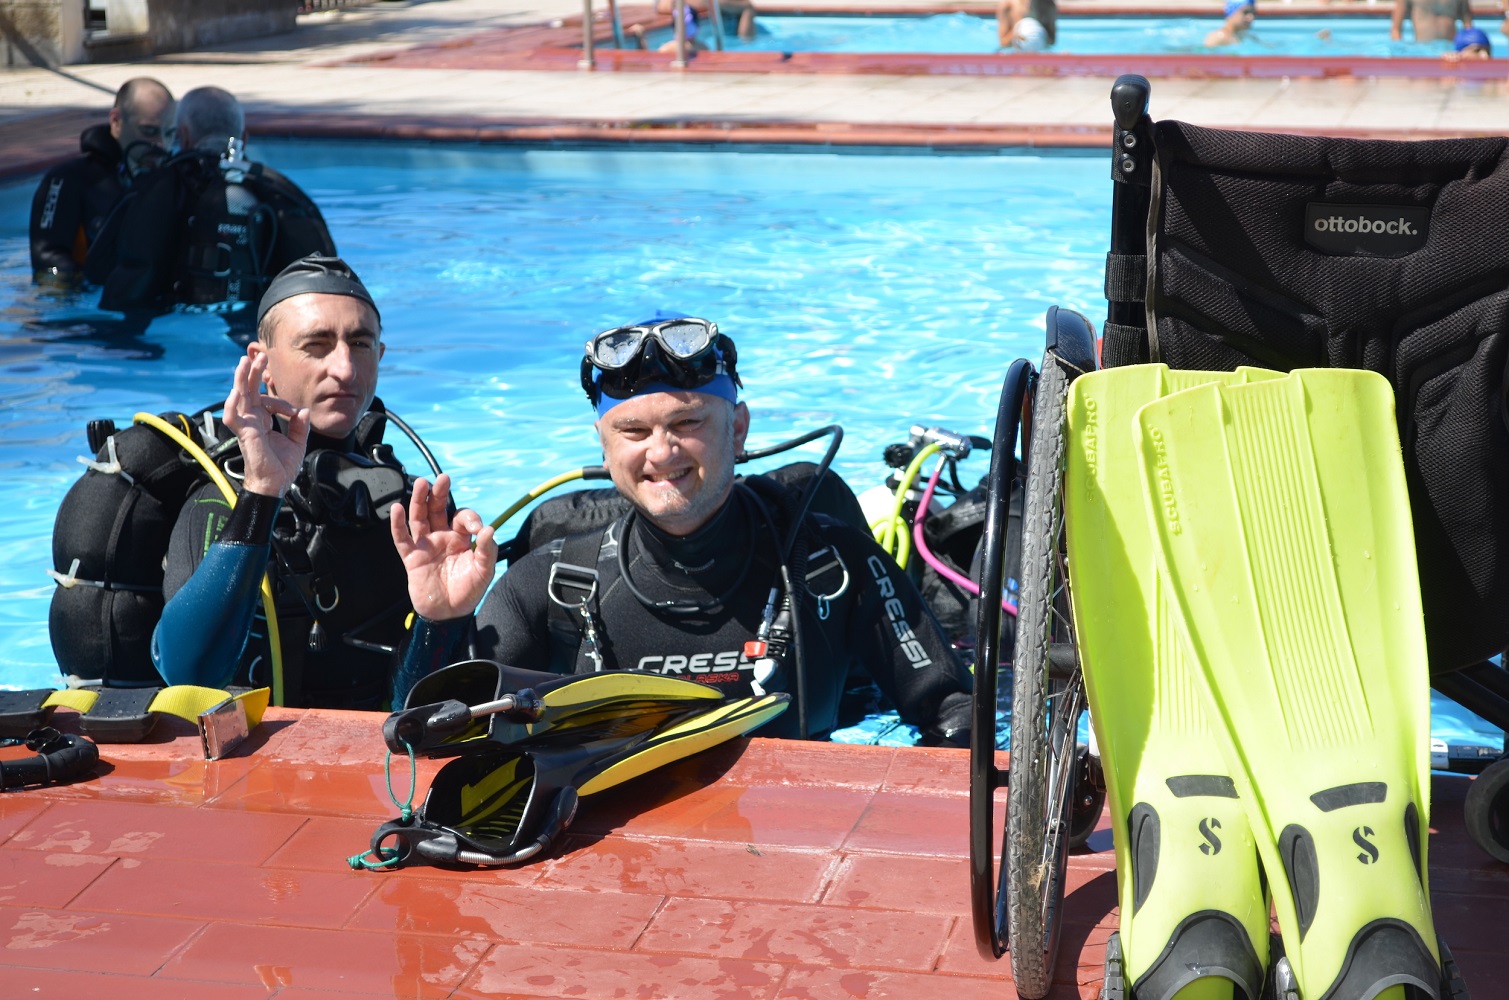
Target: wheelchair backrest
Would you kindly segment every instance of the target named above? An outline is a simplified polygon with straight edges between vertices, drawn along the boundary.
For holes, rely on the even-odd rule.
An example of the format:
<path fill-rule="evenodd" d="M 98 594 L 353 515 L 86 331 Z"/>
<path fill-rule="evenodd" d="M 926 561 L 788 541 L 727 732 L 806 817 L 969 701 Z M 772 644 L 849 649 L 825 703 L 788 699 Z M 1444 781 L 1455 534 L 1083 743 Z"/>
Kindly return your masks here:
<path fill-rule="evenodd" d="M 1286 370 L 1302 367 L 1358 367 L 1385 374 L 1394 386 L 1413 510 L 1432 669 L 1452 669 L 1503 651 L 1509 643 L 1509 441 L 1505 391 L 1509 320 L 1509 138 L 1456 139 L 1413 142 L 1241 133 L 1166 121 L 1153 126 L 1156 155 L 1147 227 L 1147 345 L 1149 358 L 1179 368 L 1226 369 L 1248 364 Z"/>

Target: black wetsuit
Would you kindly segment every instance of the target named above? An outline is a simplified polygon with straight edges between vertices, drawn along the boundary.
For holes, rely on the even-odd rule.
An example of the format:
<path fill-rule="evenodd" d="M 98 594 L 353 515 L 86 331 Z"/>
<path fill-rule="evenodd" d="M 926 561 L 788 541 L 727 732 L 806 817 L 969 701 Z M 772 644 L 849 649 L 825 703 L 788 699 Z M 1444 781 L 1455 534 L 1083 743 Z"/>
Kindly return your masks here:
<path fill-rule="evenodd" d="M 295 490 L 286 501 L 240 491 L 234 512 L 211 483 L 190 497 L 175 523 L 165 566 L 164 593 L 167 603 L 153 640 L 153 660 L 166 682 L 221 687 L 229 683 L 267 686 L 272 673 L 266 621 L 259 598 L 262 573 L 271 565 L 283 663 L 286 705 L 379 710 L 390 698 L 392 676 L 410 608 L 404 567 L 392 544 L 388 522 L 369 511 L 333 513 L 317 524 Z M 306 469 L 323 448 L 371 455 L 373 440 L 359 432 L 341 443 L 311 436 Z"/>
<path fill-rule="evenodd" d="M 744 653 L 744 643 L 755 638 L 773 586 L 780 586 L 775 537 L 748 486 L 742 484 L 710 523 L 684 539 L 666 535 L 632 513 L 591 538 L 602 538 L 595 565 L 599 578 L 596 643 L 577 641 L 547 593 L 552 567 L 561 557 L 561 539 L 533 551 L 514 565 L 488 594 L 476 616 L 475 655 L 519 667 L 563 673 L 592 671 L 594 650 L 601 655 L 603 668 L 647 670 L 710 684 L 731 695 L 750 695 L 757 668 Z M 840 701 L 852 672 L 867 672 L 908 723 L 924 728 L 934 740 L 967 741 L 972 677 L 958 662 L 911 580 L 866 533 L 826 515 L 808 514 L 792 561 L 806 563 L 805 593 L 801 600 L 808 736 L 822 736 L 839 724 Z M 401 673 L 414 678 L 464 655 L 465 620 L 436 623 L 421 620 Z M 788 653 L 778 671 L 762 684 L 765 690 L 797 691 L 795 653 Z M 630 582 L 651 602 L 723 602 L 707 612 L 683 614 L 653 609 L 631 591 Z M 796 707 L 763 729 L 761 735 L 800 736 Z M 627 581 L 620 570 L 619 545 L 627 526 Z M 780 505 L 766 503 L 778 527 L 784 522 Z"/>
<path fill-rule="evenodd" d="M 227 174 L 216 154 L 196 151 L 180 154 L 147 176 L 119 205 L 87 258 L 86 277 L 103 288 L 99 307 L 122 312 L 161 312 L 177 306 L 229 309 L 240 303 L 256 304 L 272 277 L 293 261 L 312 253 L 336 254 L 335 245 L 316 204 L 287 177 L 257 162 Z"/>
<path fill-rule="evenodd" d="M 52 169 L 42 179 L 33 198 L 30 220 L 31 263 L 34 281 L 72 284 L 78 279 L 90 246 L 96 241 L 109 215 L 126 192 L 127 184 L 121 149 L 107 125 L 96 125 L 82 131 L 79 145 L 84 155 Z"/>

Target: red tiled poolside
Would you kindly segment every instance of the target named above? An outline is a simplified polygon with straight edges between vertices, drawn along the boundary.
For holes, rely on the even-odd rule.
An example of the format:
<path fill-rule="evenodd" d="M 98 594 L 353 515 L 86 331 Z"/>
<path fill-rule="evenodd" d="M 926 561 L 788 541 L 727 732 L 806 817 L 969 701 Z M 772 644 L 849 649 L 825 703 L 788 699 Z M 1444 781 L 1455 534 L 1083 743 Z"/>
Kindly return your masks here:
<path fill-rule="evenodd" d="M 544 997 L 940 998 L 1011 997 L 1008 962 L 986 962 L 976 953 L 969 913 L 967 845 L 967 752 L 741 740 L 587 800 L 559 850 L 546 860 L 517 869 L 452 871 L 420 866 L 393 872 L 352 871 L 346 861 L 395 810 L 387 794 L 379 715 L 273 709 L 251 743 L 230 760 L 204 762 L 190 727 L 168 718 L 151 744 L 102 746 L 102 776 L 79 784 L 0 795 L 0 976 L 11 996 L 199 998 Z M 1465 837 L 1459 816 L 1466 780 L 1438 777 L 1430 870 L 1438 924 L 1478 997 L 1501 996 L 1504 915 L 1509 912 L 1509 870 L 1486 859 Z M 1104 943 L 1116 920 L 1113 860 L 1104 826 L 1072 863 L 1056 1000 L 1097 996 Z M 420 761 L 420 795 L 439 764 Z M 405 795 L 407 762 L 397 761 L 394 785 Z"/>

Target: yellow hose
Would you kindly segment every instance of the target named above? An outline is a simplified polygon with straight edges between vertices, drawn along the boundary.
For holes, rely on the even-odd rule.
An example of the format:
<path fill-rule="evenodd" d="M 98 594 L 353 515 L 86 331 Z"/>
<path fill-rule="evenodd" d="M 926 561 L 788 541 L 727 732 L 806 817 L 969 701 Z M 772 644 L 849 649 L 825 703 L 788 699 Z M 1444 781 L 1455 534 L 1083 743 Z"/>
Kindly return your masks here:
<path fill-rule="evenodd" d="M 585 469 L 577 469 L 554 477 L 543 482 L 522 496 L 491 522 L 491 527 L 496 531 L 510 518 L 530 502 L 542 495 L 568 482 L 583 478 Z"/>
<path fill-rule="evenodd" d="M 901 513 L 908 494 L 917 478 L 925 460 L 943 449 L 941 444 L 934 442 L 928 444 L 917 453 L 908 465 L 895 491 L 895 500 L 889 517 L 882 517 L 870 524 L 876 541 L 894 557 L 899 568 L 906 569 L 911 549 L 911 532 Z"/>
<path fill-rule="evenodd" d="M 236 492 L 222 472 L 204 450 L 184 433 L 154 414 L 141 412 L 134 415 L 133 422 L 150 426 L 167 436 L 185 450 L 206 472 L 233 509 L 236 502 Z M 267 622 L 272 664 L 272 704 L 280 706 L 284 704 L 284 683 L 281 654 L 280 633 L 269 575 L 264 573 L 261 586 L 261 597 Z"/>

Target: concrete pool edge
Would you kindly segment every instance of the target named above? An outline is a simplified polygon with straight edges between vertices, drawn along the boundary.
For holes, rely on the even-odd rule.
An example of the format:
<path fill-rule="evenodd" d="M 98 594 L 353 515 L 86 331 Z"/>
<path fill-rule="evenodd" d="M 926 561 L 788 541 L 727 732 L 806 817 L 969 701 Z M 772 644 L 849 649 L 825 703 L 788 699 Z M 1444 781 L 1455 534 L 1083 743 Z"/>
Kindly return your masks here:
<path fill-rule="evenodd" d="M 906 123 L 854 123 L 835 121 L 750 120 L 715 117 L 695 119 L 586 119 L 392 115 L 313 112 L 252 112 L 247 115 L 250 136 L 320 139 L 384 140 L 550 147 L 722 147 L 732 149 L 777 146 L 855 151 L 892 149 L 987 153 L 1016 148 L 1107 148 L 1110 139 L 1109 113 L 1104 127 L 1020 124 L 935 126 Z M 78 132 L 105 119 L 103 110 L 70 109 L 38 115 L 0 125 L 0 182 L 39 173 L 78 154 Z M 1321 134 L 1368 138 L 1424 139 L 1492 135 L 1491 130 L 1404 130 L 1287 128 L 1284 134 Z"/>

